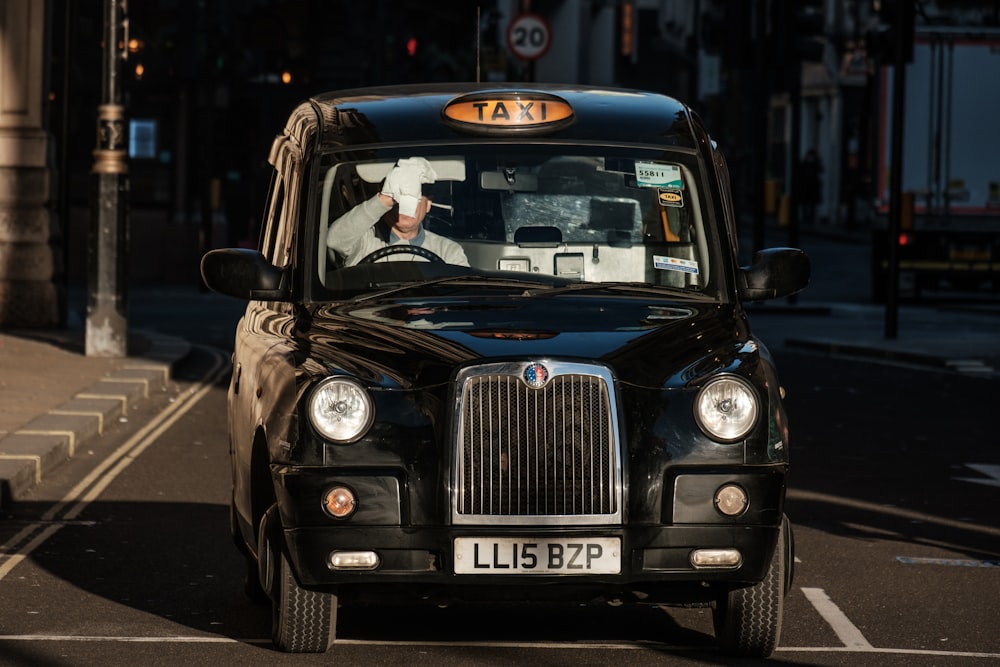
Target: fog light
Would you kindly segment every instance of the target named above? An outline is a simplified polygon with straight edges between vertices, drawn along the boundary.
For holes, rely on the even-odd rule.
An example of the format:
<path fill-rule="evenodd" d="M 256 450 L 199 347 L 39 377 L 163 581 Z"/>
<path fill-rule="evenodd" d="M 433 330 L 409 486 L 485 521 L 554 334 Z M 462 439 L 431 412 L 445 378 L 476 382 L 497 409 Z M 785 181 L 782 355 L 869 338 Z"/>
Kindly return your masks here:
<path fill-rule="evenodd" d="M 328 559 L 328 567 L 333 570 L 371 570 L 377 568 L 380 562 L 378 554 L 371 551 L 334 551 L 329 554 Z"/>
<path fill-rule="evenodd" d="M 741 564 L 742 558 L 740 552 L 735 549 L 700 549 L 692 552 L 690 556 L 690 561 L 693 566 L 697 568 L 733 568 L 737 567 Z"/>
<path fill-rule="evenodd" d="M 323 497 L 322 503 L 324 511 L 331 516 L 335 518 L 341 519 L 350 515 L 355 511 L 357 502 L 354 494 L 352 490 L 346 487 L 338 486 L 327 490 Z"/>
<path fill-rule="evenodd" d="M 730 484 L 720 487 L 716 492 L 714 499 L 715 506 L 720 513 L 724 515 L 733 517 L 741 514 L 748 508 L 748 498 L 745 491 L 739 486 Z"/>

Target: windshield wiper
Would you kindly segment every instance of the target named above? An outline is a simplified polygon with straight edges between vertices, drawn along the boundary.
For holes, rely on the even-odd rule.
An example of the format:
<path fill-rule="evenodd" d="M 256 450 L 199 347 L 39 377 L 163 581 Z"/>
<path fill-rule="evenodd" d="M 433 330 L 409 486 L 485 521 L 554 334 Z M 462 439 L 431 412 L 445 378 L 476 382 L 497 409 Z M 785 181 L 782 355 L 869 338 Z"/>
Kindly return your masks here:
<path fill-rule="evenodd" d="M 459 284 L 469 286 L 476 286 L 519 289 L 527 285 L 543 287 L 546 283 L 538 281 L 511 279 L 498 279 L 475 275 L 461 275 L 459 276 L 448 276 L 424 281 L 410 282 L 375 292 L 365 294 L 355 297 L 346 303 L 353 304 L 378 299 L 413 290 L 447 284 Z"/>
<path fill-rule="evenodd" d="M 527 289 L 522 295 L 528 297 L 542 296 L 546 297 L 572 293 L 574 294 L 586 292 L 601 291 L 610 291 L 614 292 L 652 294 L 662 297 L 666 291 L 688 299 L 701 297 L 702 295 L 673 287 L 656 285 L 640 282 L 600 282 L 594 283 L 582 282 L 558 287 L 548 287 Z"/>

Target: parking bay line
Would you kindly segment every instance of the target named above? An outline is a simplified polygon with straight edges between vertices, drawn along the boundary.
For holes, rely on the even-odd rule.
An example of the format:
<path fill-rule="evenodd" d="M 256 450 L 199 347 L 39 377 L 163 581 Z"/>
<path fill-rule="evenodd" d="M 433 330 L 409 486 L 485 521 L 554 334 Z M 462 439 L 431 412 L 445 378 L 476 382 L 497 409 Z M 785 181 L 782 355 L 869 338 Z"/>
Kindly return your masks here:
<path fill-rule="evenodd" d="M 822 588 L 806 588 L 802 587 L 802 592 L 824 620 L 829 624 L 843 644 L 848 648 L 869 650 L 873 648 L 861 632 L 829 597 Z"/>

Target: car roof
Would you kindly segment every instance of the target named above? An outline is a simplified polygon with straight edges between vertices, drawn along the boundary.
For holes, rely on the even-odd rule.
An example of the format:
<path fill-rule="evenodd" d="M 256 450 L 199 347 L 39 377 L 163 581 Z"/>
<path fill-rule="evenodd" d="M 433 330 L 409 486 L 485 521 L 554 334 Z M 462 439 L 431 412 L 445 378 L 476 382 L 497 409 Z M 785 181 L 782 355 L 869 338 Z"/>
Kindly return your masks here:
<path fill-rule="evenodd" d="M 581 85 L 524 83 L 442 83 L 432 84 L 386 86 L 335 91 L 318 95 L 303 103 L 293 112 L 286 129 L 286 135 L 294 136 L 304 148 L 316 138 L 320 149 L 334 149 L 339 147 L 401 143 L 468 141 L 479 135 L 483 140 L 504 141 L 529 139 L 545 141 L 673 146 L 691 149 L 708 149 L 710 140 L 700 120 L 688 106 L 669 96 L 646 91 Z M 487 131 L 458 127 L 442 115 L 446 106 L 457 99 L 511 98 L 515 93 L 530 98 L 555 99 L 570 105 L 571 120 L 525 132 L 520 129 L 491 128 Z"/>

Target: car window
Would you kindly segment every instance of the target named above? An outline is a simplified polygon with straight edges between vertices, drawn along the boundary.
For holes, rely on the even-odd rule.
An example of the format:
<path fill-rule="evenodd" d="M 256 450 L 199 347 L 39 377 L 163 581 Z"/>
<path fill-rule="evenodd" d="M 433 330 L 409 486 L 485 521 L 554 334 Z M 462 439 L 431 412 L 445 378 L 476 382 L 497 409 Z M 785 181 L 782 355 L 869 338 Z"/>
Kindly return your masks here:
<path fill-rule="evenodd" d="M 711 297 L 717 292 L 713 267 L 714 257 L 695 158 L 689 153 L 606 151 L 568 147 L 546 147 L 545 151 L 530 152 L 521 147 L 508 148 L 474 146 L 459 152 L 435 152 L 427 147 L 355 162 L 329 155 L 314 184 L 316 220 L 315 277 L 321 292 L 350 289 L 362 252 L 347 253 L 340 229 L 348 229 L 345 215 L 377 195 L 382 182 L 397 160 L 418 156 L 427 158 L 438 178 L 422 187 L 432 206 L 423 221 L 424 232 L 457 242 L 469 264 L 455 272 L 505 272 L 558 281 L 643 283 Z M 364 268 L 365 280 L 375 287 L 398 280 L 420 279 L 412 267 L 404 269 L 397 262 L 427 262 L 427 258 L 408 253 L 383 258 Z M 395 242 L 390 232 L 395 213 L 391 211 L 378 222 L 366 218 L 371 229 L 360 242 L 366 250 Z"/>

